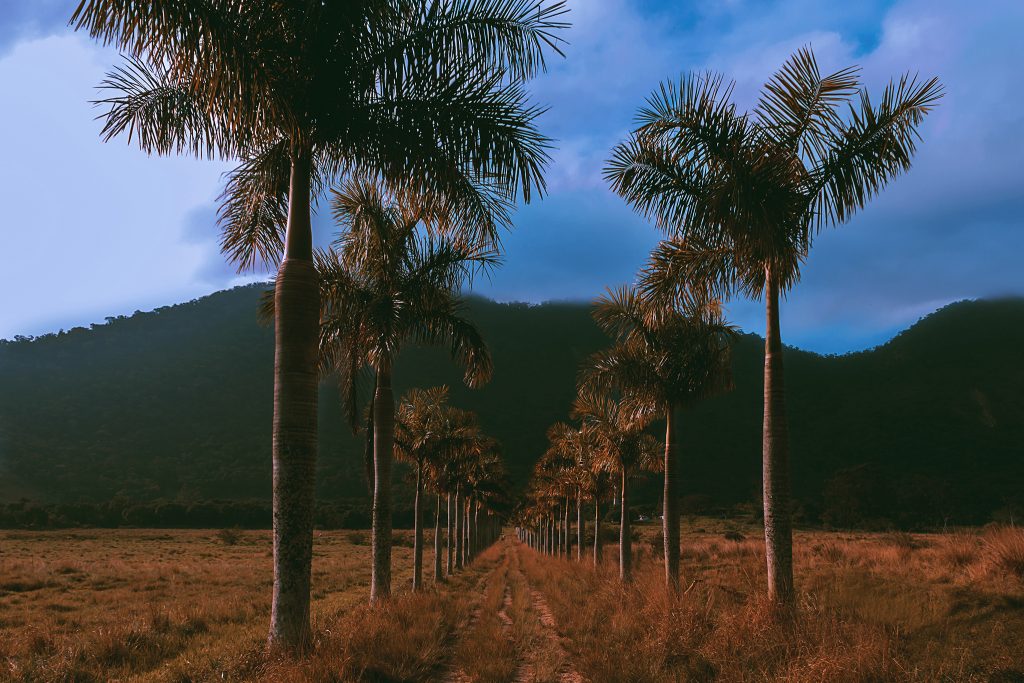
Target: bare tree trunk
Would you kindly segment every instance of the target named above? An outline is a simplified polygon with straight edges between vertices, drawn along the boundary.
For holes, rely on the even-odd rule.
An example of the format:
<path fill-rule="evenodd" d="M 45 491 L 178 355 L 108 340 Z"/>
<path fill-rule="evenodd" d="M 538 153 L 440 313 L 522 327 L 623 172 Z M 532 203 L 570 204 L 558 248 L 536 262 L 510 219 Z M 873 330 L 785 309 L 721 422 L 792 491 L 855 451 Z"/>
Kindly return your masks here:
<path fill-rule="evenodd" d="M 779 606 L 788 607 L 794 603 L 794 587 L 792 557 L 792 523 L 791 519 L 787 422 L 785 406 L 783 351 L 781 340 L 779 310 L 779 288 L 777 280 L 768 269 L 766 273 L 766 329 L 764 379 L 763 465 L 763 490 L 764 522 L 769 598 Z"/>
<path fill-rule="evenodd" d="M 423 544 L 422 506 L 423 486 L 423 463 L 418 461 L 416 475 L 416 487 L 414 503 L 414 564 L 413 587 L 414 591 L 420 590 L 422 586 Z"/>
<path fill-rule="evenodd" d="M 441 557 L 442 553 L 441 528 L 440 524 L 441 514 L 441 497 L 439 492 L 436 497 L 435 527 L 434 544 L 434 579 L 435 583 L 439 583 L 443 580 L 442 569 L 442 562 Z"/>
<path fill-rule="evenodd" d="M 391 368 L 386 366 L 378 372 L 378 385 L 374 400 L 374 452 L 375 474 L 372 519 L 372 548 L 371 603 L 388 598 L 391 592 L 391 552 L 392 546 L 391 491 L 391 463 L 393 452 L 394 422 L 394 404 L 391 383 Z"/>
<path fill-rule="evenodd" d="M 595 569 L 599 566 L 602 560 L 603 550 L 601 531 L 600 497 L 595 494 L 594 540 L 593 551 L 593 562 Z"/>
<path fill-rule="evenodd" d="M 310 643 L 310 597 L 317 441 L 319 290 L 317 275 L 313 264 L 310 207 L 311 156 L 308 150 L 292 150 L 288 214 L 284 253 L 275 286 L 275 332 L 274 407 L 272 437 L 273 509 L 273 545 L 274 577 L 268 646 L 275 649 L 302 650 Z"/>
<path fill-rule="evenodd" d="M 453 570 L 453 551 L 454 553 L 453 539 L 452 496 L 450 492 L 446 494 L 446 503 L 447 507 L 446 516 L 446 552 L 447 556 L 446 571 L 446 575 L 451 575 Z"/>
<path fill-rule="evenodd" d="M 675 406 L 669 406 L 666 415 L 666 428 L 664 460 L 663 524 L 664 561 L 667 587 L 674 592 L 678 591 L 680 580 L 680 521 L 679 498 L 679 452 L 675 431 Z"/>
<path fill-rule="evenodd" d="M 630 520 L 628 505 L 628 480 L 627 469 L 622 467 L 621 488 L 620 541 L 619 545 L 620 555 L 620 580 L 628 583 L 631 579 L 631 543 Z"/>
<path fill-rule="evenodd" d="M 582 491 L 577 489 L 576 509 L 577 517 L 577 561 L 582 562 L 583 550 L 585 539 L 585 522 L 583 514 L 583 504 Z"/>

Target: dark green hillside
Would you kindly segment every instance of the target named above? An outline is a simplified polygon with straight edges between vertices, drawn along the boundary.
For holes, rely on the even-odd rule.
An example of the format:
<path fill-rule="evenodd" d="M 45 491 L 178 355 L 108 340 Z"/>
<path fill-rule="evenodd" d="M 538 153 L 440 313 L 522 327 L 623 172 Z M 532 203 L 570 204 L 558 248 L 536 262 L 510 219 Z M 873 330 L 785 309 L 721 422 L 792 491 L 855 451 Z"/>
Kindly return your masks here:
<path fill-rule="evenodd" d="M 271 330 L 256 324 L 255 311 L 261 287 L 247 287 L 61 334 L 0 344 L 0 496 L 57 502 L 106 500 L 118 496 L 132 500 L 268 499 L 270 490 Z M 927 317 L 881 348 L 846 356 L 826 357 L 791 349 L 786 356 L 796 492 L 807 515 L 843 525 L 878 520 L 911 523 L 987 520 L 995 510 L 1023 502 L 1024 472 L 1024 300 L 955 303 Z M 566 415 L 580 361 L 604 343 L 583 304 L 501 304 L 474 299 L 470 310 L 492 346 L 497 371 L 491 385 L 474 392 L 460 385 L 457 371 L 442 353 L 414 349 L 403 356 L 396 373 L 398 388 L 447 382 L 453 386 L 453 403 L 479 411 L 484 426 L 503 441 L 514 482 L 522 484 L 544 444 L 545 427 Z M 745 334 L 734 354 L 737 390 L 685 415 L 687 490 L 720 505 L 757 500 L 760 466 L 761 338 Z M 345 428 L 333 385 L 322 386 L 319 497 L 326 501 L 365 497 L 361 449 Z"/>

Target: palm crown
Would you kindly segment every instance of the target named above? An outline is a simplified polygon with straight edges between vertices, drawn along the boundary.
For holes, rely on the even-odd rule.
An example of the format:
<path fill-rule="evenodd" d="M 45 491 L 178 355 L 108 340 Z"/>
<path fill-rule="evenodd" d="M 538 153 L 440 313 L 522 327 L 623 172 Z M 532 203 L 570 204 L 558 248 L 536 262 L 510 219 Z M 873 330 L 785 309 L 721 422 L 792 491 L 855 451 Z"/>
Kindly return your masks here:
<path fill-rule="evenodd" d="M 768 272 L 784 291 L 798 279 L 801 265 L 819 229 L 846 221 L 893 178 L 909 168 L 916 146 L 918 127 L 942 93 L 937 79 L 922 81 L 906 76 L 888 85 L 876 106 L 861 88 L 857 68 L 847 68 L 822 77 L 811 49 L 801 49 L 765 84 L 757 107 L 750 113 L 739 113 L 731 100 L 733 86 L 712 74 L 683 76 L 678 84 L 667 81 L 638 114 L 639 127 L 629 140 L 616 146 L 604 173 L 617 193 L 675 238 L 656 249 L 651 270 L 663 275 L 651 281 L 655 287 L 670 287 L 675 283 L 704 283 L 721 298 L 737 292 L 753 296 L 761 295 Z M 847 117 L 839 115 L 846 104 Z"/>
<path fill-rule="evenodd" d="M 695 302 L 690 299 L 678 300 L 683 306 L 645 300 L 635 288 L 623 287 L 606 293 L 595 304 L 594 317 L 599 326 L 617 341 L 612 347 L 594 354 L 584 371 L 585 382 L 606 391 L 622 391 L 636 410 L 661 415 L 675 407 L 684 407 L 731 388 L 730 349 L 736 330 L 725 321 L 718 301 Z"/>
<path fill-rule="evenodd" d="M 395 189 L 428 197 L 437 216 L 455 216 L 491 239 L 499 226 L 507 224 L 513 199 L 545 189 L 542 174 L 549 142 L 533 125 L 541 109 L 529 103 L 521 83 L 545 67 L 546 50 L 558 50 L 564 3 L 545 4 L 529 0 L 442 2 L 434 0 L 321 0 L 241 2 L 233 0 L 177 1 L 82 0 L 71 22 L 128 54 L 127 62 L 108 75 L 104 137 L 126 134 L 148 152 L 217 156 L 241 160 L 228 182 L 221 212 L 224 250 L 242 267 L 280 259 L 291 163 L 302 157 L 308 165 L 314 197 L 328 187 L 332 179 L 351 174 L 380 177 Z"/>
<path fill-rule="evenodd" d="M 338 370 L 351 421 L 355 422 L 357 378 L 361 369 L 367 365 L 375 371 L 389 370 L 401 347 L 409 340 L 425 344 L 446 344 L 465 369 L 465 381 L 475 387 L 490 379 L 492 360 L 478 329 L 462 315 L 463 304 L 458 294 L 464 281 L 498 262 L 494 250 L 431 233 L 431 224 L 423 224 L 424 212 L 417 206 L 396 203 L 376 185 L 354 181 L 334 194 L 334 212 L 344 229 L 337 249 L 318 252 L 316 260 L 322 303 L 320 332 L 321 364 L 323 371 Z"/>

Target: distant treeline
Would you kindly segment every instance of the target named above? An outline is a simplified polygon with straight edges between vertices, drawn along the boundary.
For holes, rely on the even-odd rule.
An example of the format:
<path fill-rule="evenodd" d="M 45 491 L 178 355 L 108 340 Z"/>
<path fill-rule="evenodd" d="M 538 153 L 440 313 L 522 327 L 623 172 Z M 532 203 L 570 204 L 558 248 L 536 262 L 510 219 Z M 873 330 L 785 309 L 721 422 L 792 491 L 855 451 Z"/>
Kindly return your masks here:
<path fill-rule="evenodd" d="M 949 497 L 939 481 L 899 483 L 872 467 L 862 466 L 842 473 L 828 483 L 822 499 L 795 502 L 794 516 L 798 526 L 809 528 L 928 531 L 940 529 L 947 525 L 982 524 L 989 522 L 1016 524 L 1024 520 L 1024 507 L 1015 501 L 1006 501 L 989 515 L 969 519 L 948 517 Z M 0 505 L 0 529 L 130 528 L 271 529 L 272 510 L 269 502 L 257 500 L 236 501 L 212 500 L 185 503 L 173 501 L 132 502 L 126 499 L 115 499 L 107 502 L 41 503 L 25 500 Z M 760 523 L 762 518 L 760 501 L 722 506 L 705 494 L 693 494 L 682 497 L 681 511 L 684 518 L 697 516 Z M 364 500 L 347 500 L 340 502 L 318 502 L 314 526 L 319 529 L 370 529 L 370 508 Z M 660 503 L 643 502 L 630 507 L 634 521 L 656 520 L 660 514 Z M 402 505 L 394 511 L 394 528 L 411 529 L 413 525 L 412 507 Z M 607 524 L 617 524 L 620 515 L 616 506 L 607 504 L 604 516 Z M 652 497 L 655 482 L 651 479 L 639 485 Z M 432 527 L 432 516 L 428 510 L 426 527 Z"/>
<path fill-rule="evenodd" d="M 0 528 L 10 529 L 111 528 L 220 528 L 271 529 L 272 510 L 269 503 L 262 501 L 202 501 L 189 503 L 156 501 L 142 503 L 119 500 L 100 503 L 76 503 L 42 504 L 25 500 L 0 505 Z M 316 506 L 315 526 L 321 529 L 368 529 L 370 525 L 370 509 L 360 501 L 348 503 L 321 503 Z M 396 510 L 394 519 L 396 528 L 412 528 L 412 509 Z"/>
<path fill-rule="evenodd" d="M 65 333 L 0 344 L 0 524 L 7 526 L 268 526 L 270 518 L 273 331 L 257 323 L 256 310 L 265 287 L 251 286 Z M 880 348 L 832 358 L 789 348 L 785 352 L 793 490 L 801 523 L 846 528 L 930 528 L 1020 517 L 1024 499 L 1024 299 L 956 303 L 926 317 Z M 396 395 L 413 386 L 450 385 L 452 405 L 476 411 L 485 430 L 501 441 L 512 484 L 522 488 L 547 445 L 546 430 L 555 421 L 567 419 L 581 362 L 608 343 L 585 304 L 503 304 L 472 298 L 467 310 L 491 345 L 496 375 L 486 387 L 471 391 L 446 353 L 414 348 L 403 354 L 396 369 Z M 734 350 L 735 391 L 682 412 L 680 430 L 684 464 L 682 490 L 710 514 L 732 514 L 736 508 L 760 508 L 763 339 L 742 334 Z M 362 438 L 351 435 L 339 403 L 336 381 L 321 384 L 317 491 L 323 528 L 365 527 L 369 508 Z M 406 524 L 414 486 L 402 480 L 409 469 L 395 465 L 397 524 Z M 659 507 L 661 484 L 654 476 L 632 496 L 638 512 Z M 22 498 L 47 503 L 18 506 Z"/>

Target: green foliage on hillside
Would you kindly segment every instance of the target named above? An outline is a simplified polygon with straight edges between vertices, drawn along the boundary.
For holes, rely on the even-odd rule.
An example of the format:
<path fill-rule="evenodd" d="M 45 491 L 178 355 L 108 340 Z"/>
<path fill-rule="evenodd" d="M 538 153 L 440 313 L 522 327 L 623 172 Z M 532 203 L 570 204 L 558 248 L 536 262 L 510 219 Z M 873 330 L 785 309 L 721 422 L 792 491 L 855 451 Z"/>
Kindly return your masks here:
<path fill-rule="evenodd" d="M 261 286 L 251 286 L 65 333 L 0 344 L 0 497 L 9 503 L 23 497 L 48 502 L 144 501 L 267 500 L 270 494 L 270 424 L 272 409 L 272 331 L 255 321 Z M 804 518 L 838 525 L 976 523 L 1024 504 L 1024 299 L 956 303 L 926 318 L 885 345 L 870 351 L 831 358 L 788 348 L 786 375 L 792 434 L 795 492 Z M 581 360 L 606 343 L 584 304 L 501 304 L 473 298 L 469 310 L 492 347 L 496 370 L 492 383 L 477 391 L 462 386 L 460 372 L 442 352 L 414 349 L 401 356 L 396 394 L 410 386 L 451 385 L 453 404 L 478 411 L 483 426 L 502 441 L 513 481 L 521 486 L 545 444 L 546 426 L 566 417 Z M 735 351 L 736 390 L 683 415 L 685 488 L 693 505 L 719 507 L 757 501 L 760 477 L 762 340 L 744 334 Z M 321 440 L 317 496 L 326 503 L 366 498 L 361 442 L 345 426 L 334 385 L 328 380 L 321 388 Z M 636 502 L 657 502 L 657 485 L 646 486 Z M 398 505 L 408 505 L 408 487 L 400 487 Z"/>

